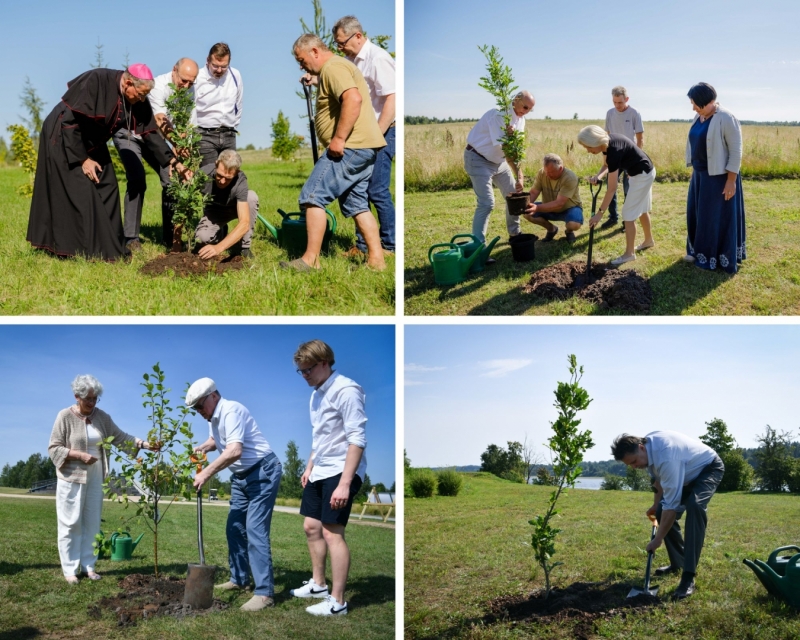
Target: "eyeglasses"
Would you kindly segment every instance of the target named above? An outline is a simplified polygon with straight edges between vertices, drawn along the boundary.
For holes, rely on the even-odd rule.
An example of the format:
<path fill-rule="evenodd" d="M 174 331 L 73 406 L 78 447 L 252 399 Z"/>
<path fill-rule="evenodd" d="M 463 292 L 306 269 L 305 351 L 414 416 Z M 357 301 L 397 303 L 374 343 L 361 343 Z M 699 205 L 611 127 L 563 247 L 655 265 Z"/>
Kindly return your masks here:
<path fill-rule="evenodd" d="M 351 39 L 360 32 L 355 32 L 350 36 L 343 42 L 342 43 L 336 42 L 336 45 L 339 50 L 343 49 L 349 41 Z"/>
<path fill-rule="evenodd" d="M 208 395 L 203 397 L 195 403 L 192 407 L 194 410 L 199 411 L 202 407 L 206 401 L 209 396 Z"/>
<path fill-rule="evenodd" d="M 186 87 L 191 87 L 195 84 L 195 80 L 189 80 L 185 79 L 178 74 L 178 78 L 181 83 Z M 210 65 L 213 67 L 216 65 Z"/>
<path fill-rule="evenodd" d="M 100 398 L 96 396 L 92 397 L 93 396 L 88 396 L 80 399 L 81 401 L 89 403 L 95 404 L 100 401 Z"/>
<path fill-rule="evenodd" d="M 229 64 L 219 65 L 212 62 L 209 62 L 209 66 L 213 69 L 220 71 L 223 71 L 228 69 L 229 68 Z"/>
<path fill-rule="evenodd" d="M 309 374 L 316 366 L 320 364 L 320 362 L 317 362 L 312 366 L 308 368 L 304 369 L 296 369 L 297 373 L 301 375 L 301 376 L 305 376 Z"/>

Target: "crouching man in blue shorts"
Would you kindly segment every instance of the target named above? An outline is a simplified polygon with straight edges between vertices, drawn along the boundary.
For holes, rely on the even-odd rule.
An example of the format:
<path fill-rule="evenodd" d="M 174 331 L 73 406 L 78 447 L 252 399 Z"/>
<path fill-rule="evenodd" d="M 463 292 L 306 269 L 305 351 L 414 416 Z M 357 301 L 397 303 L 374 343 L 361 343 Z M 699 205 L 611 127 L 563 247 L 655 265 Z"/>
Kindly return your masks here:
<path fill-rule="evenodd" d="M 358 493 L 366 473 L 365 394 L 357 383 L 333 371 L 334 357 L 332 349 L 319 339 L 301 344 L 294 356 L 297 371 L 314 390 L 311 395 L 310 412 L 312 427 L 312 451 L 301 479 L 304 488 L 300 512 L 305 517 L 304 528 L 311 558 L 313 577 L 301 587 L 290 590 L 293 597 L 325 599 L 320 603 L 307 607 L 306 611 L 315 615 L 345 615 L 348 609 L 344 594 L 350 563 L 350 552 L 344 536 L 354 497 Z M 328 591 L 325 575 L 326 558 L 329 554 L 333 587 Z"/>
<path fill-rule="evenodd" d="M 354 64 L 330 51 L 317 35 L 305 34 L 295 41 L 293 53 L 301 67 L 311 75 L 303 78 L 304 83 L 317 85 L 315 127 L 320 143 L 327 148 L 314 167 L 300 194 L 299 207 L 305 211 L 308 236 L 307 248 L 303 256 L 290 262 L 282 262 L 280 266 L 308 272 L 319 268 L 319 257 L 327 224 L 325 207 L 338 198 L 343 217 L 353 218 L 367 245 L 367 266 L 378 271 L 386 268 L 377 222 L 369 208 L 368 189 L 378 149 L 385 147 L 386 143 L 372 109 L 369 89 L 363 76 Z"/>
<path fill-rule="evenodd" d="M 560 221 L 565 223 L 565 237 L 569 243 L 574 243 L 576 239 L 574 232 L 582 226 L 584 220 L 577 174 L 564 167 L 562 159 L 557 154 L 546 154 L 543 160 L 543 167 L 537 174 L 530 192 L 530 202 L 523 217 L 527 220 L 545 228 L 547 232 L 543 242 L 553 241 L 560 228 L 551 221 Z M 541 194 L 541 201 L 536 203 L 536 198 Z"/>

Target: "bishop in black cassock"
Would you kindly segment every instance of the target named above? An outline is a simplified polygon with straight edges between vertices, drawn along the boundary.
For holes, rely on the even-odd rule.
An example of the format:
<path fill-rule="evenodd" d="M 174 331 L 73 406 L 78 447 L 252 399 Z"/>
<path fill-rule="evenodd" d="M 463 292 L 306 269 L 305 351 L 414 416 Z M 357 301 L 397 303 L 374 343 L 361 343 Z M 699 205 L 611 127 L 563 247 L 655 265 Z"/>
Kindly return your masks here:
<path fill-rule="evenodd" d="M 140 135 L 162 167 L 175 162 L 173 153 L 158 132 L 149 101 L 137 93 L 137 97 L 129 98 L 134 92 L 123 81 L 123 71 L 93 68 L 68 83 L 68 90 L 43 123 L 27 236 L 32 246 L 62 256 L 81 256 L 114 261 L 125 255 L 118 184 L 107 145 L 113 133 L 121 128 Z M 83 166 L 88 157 L 100 165 L 98 182 L 92 181 Z M 134 65 L 129 69 L 143 69 L 152 77 L 145 65 Z"/>

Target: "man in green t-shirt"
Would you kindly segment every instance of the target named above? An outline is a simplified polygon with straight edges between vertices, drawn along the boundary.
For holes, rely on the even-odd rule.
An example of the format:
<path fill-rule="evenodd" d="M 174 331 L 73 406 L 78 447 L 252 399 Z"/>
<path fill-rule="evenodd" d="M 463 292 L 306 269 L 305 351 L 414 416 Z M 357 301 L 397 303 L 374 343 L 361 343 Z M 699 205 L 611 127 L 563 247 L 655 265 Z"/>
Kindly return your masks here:
<path fill-rule="evenodd" d="M 325 209 L 334 199 L 338 199 L 342 213 L 347 218 L 353 218 L 367 245 L 369 267 L 376 270 L 385 270 L 384 254 L 381 246 L 378 225 L 369 207 L 367 191 L 372 173 L 377 151 L 386 144 L 372 109 L 369 90 L 361 72 L 352 63 L 330 51 L 318 36 L 304 33 L 294 44 L 293 53 L 302 68 L 317 79 L 317 96 L 315 126 L 320 143 L 328 149 L 320 158 L 301 191 L 298 204 L 305 211 L 308 234 L 307 248 L 303 256 L 290 262 L 281 262 L 282 267 L 306 271 L 319 268 L 319 256 L 327 223 Z"/>
<path fill-rule="evenodd" d="M 560 229 L 551 221 L 563 221 L 565 225 L 565 236 L 569 243 L 574 243 L 576 239 L 574 232 L 582 226 L 584 219 L 579 191 L 578 178 L 575 173 L 564 167 L 562 159 L 556 154 L 546 154 L 543 160 L 543 167 L 539 171 L 530 190 L 530 202 L 523 217 L 533 223 L 543 227 L 548 230 L 543 242 L 551 242 Z M 540 193 L 542 197 L 540 202 L 535 202 Z"/>

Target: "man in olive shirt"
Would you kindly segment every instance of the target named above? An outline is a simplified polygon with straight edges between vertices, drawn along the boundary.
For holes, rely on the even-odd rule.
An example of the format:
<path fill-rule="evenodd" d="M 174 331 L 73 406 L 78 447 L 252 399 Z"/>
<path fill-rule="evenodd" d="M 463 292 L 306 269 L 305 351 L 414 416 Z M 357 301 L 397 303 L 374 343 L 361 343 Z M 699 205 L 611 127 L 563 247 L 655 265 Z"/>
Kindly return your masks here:
<path fill-rule="evenodd" d="M 559 229 L 552 221 L 561 221 L 565 223 L 565 235 L 569 243 L 574 243 L 576 239 L 574 232 L 582 226 L 583 220 L 582 204 L 580 199 L 578 179 L 575 173 L 564 167 L 562 159 L 557 154 L 546 154 L 543 160 L 543 168 L 539 170 L 530 192 L 530 202 L 523 217 L 531 222 L 547 229 L 547 233 L 543 241 L 548 242 L 553 240 Z M 541 193 L 542 197 L 540 203 L 535 200 Z"/>
<path fill-rule="evenodd" d="M 308 236 L 307 248 L 303 256 L 290 262 L 281 262 L 282 267 L 305 271 L 319 269 L 319 256 L 327 223 L 325 209 L 334 199 L 338 199 L 342 214 L 347 218 L 353 218 L 367 245 L 369 267 L 376 270 L 386 269 L 377 223 L 369 207 L 367 191 L 372 173 L 377 150 L 386 145 L 373 111 L 368 87 L 360 71 L 350 62 L 334 54 L 315 34 L 304 34 L 294 43 L 293 52 L 302 69 L 317 77 L 317 96 L 315 126 L 320 143 L 328 149 L 319 159 L 300 194 L 299 205 L 305 211 Z"/>

